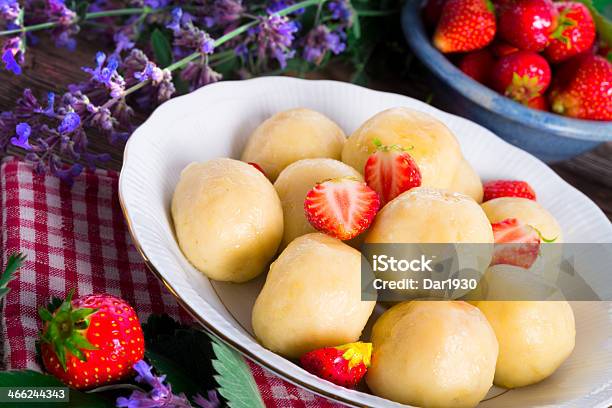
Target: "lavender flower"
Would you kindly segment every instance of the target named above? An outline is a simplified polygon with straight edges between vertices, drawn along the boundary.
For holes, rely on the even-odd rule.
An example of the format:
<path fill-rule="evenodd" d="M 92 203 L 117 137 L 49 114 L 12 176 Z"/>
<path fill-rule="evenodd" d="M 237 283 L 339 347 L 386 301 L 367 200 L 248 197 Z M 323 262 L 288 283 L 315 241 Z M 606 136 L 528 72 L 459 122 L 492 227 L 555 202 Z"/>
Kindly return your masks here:
<path fill-rule="evenodd" d="M 165 382 L 165 376 L 156 376 L 151 372 L 152 367 L 142 360 L 133 365 L 133 369 L 139 374 L 135 377 L 136 382 L 147 385 L 152 389 L 147 392 L 135 390 L 128 398 L 123 397 L 119 397 L 116 402 L 116 407 L 122 408 L 191 408 L 189 401 L 183 393 L 176 395 L 172 393 L 171 385 Z"/>
<path fill-rule="evenodd" d="M 74 112 L 70 112 L 65 115 L 57 130 L 61 135 L 62 133 L 66 134 L 74 132 L 81 124 L 81 120 L 78 114 Z"/>
<path fill-rule="evenodd" d="M 209 28 L 216 26 L 224 26 L 231 25 L 225 29 L 232 29 L 239 20 L 240 20 L 245 9 L 241 0 L 215 0 L 217 1 L 210 2 L 205 9 L 204 23 Z"/>
<path fill-rule="evenodd" d="M 64 0 L 46 0 L 46 13 L 53 21 L 57 21 L 63 26 L 67 26 L 71 25 L 75 21 L 76 13 L 70 9 L 65 5 Z"/>
<path fill-rule="evenodd" d="M 110 92 L 111 97 L 118 98 L 122 96 L 125 89 L 125 80 L 117 71 L 119 64 L 119 60 L 115 55 L 111 55 L 108 59 L 104 53 L 98 52 L 96 55 L 96 68 L 83 67 L 82 70 L 90 74 L 92 80 L 105 85 Z"/>
<path fill-rule="evenodd" d="M 296 2 L 293 0 L 275 0 L 271 2 L 271 3 L 266 9 L 266 11 L 270 14 L 276 13 L 294 4 Z M 305 12 L 305 9 L 301 8 L 293 12 L 293 14 L 301 14 Z"/>
<path fill-rule="evenodd" d="M 11 138 L 11 143 L 15 146 L 20 147 L 26 151 L 32 150 L 32 147 L 29 143 L 29 139 L 31 132 L 31 128 L 29 124 L 23 122 L 18 124 L 17 125 L 15 130 L 16 132 L 16 136 Z"/>
<path fill-rule="evenodd" d="M 135 44 L 125 30 L 121 30 L 116 33 L 113 38 L 115 44 L 115 48 L 114 55 L 120 55 L 123 51 L 127 51 L 132 50 Z"/>
<path fill-rule="evenodd" d="M 18 18 L 21 10 L 21 6 L 19 4 L 18 0 L 0 0 L 0 18 L 6 22 L 15 22 Z"/>
<path fill-rule="evenodd" d="M 328 8 L 332 15 L 332 18 L 339 21 L 347 26 L 351 26 L 353 17 L 353 11 L 349 0 L 336 0 L 328 2 Z"/>
<path fill-rule="evenodd" d="M 213 40 L 208 33 L 196 27 L 190 19 L 185 22 L 185 15 L 180 9 L 176 9 L 173 12 L 173 21 L 167 26 L 174 30 L 174 46 L 181 48 L 186 48 L 191 50 L 198 51 L 204 54 L 212 54 L 215 46 Z"/>
<path fill-rule="evenodd" d="M 10 71 L 17 75 L 20 75 L 22 71 L 21 66 L 24 61 L 23 45 L 21 37 L 13 37 L 8 40 L 4 43 L 2 50 L 2 61 L 4 62 L 6 70 Z"/>
<path fill-rule="evenodd" d="M 298 25 L 287 17 L 276 14 L 272 14 L 267 17 L 262 17 L 259 25 L 249 30 L 249 34 L 254 38 L 258 47 L 258 58 L 263 61 L 269 56 L 274 57 L 279 63 L 282 69 L 286 67 L 286 61 L 294 56 L 295 52 L 291 47 L 294 39 L 294 35 L 298 30 Z"/>
<path fill-rule="evenodd" d="M 346 46 L 343 41 L 344 32 L 331 32 L 327 26 L 319 25 L 310 31 L 306 37 L 304 48 L 304 59 L 317 65 L 320 64 L 328 51 L 332 52 L 334 55 L 338 55 L 345 50 Z"/>
<path fill-rule="evenodd" d="M 202 408 L 221 408 L 221 402 L 216 391 L 210 390 L 207 394 L 208 399 L 197 393 L 193 398 L 194 402 Z"/>
<path fill-rule="evenodd" d="M 182 70 L 180 77 L 190 84 L 190 90 L 194 90 L 211 83 L 217 82 L 222 79 L 222 75 L 214 70 L 207 64 L 203 60 L 198 62 L 191 62 Z"/>

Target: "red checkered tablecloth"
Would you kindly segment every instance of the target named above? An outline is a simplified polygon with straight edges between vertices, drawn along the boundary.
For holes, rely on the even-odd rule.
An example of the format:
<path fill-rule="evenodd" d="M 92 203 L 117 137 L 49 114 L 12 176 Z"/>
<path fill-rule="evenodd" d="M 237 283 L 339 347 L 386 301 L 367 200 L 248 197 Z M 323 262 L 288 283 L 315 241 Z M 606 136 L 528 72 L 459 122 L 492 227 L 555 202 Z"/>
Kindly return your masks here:
<path fill-rule="evenodd" d="M 61 183 L 56 177 L 35 175 L 30 165 L 14 159 L 5 159 L 0 170 L 0 216 L 2 223 L 0 242 L 3 266 L 11 253 L 21 252 L 28 256 L 16 279 L 9 284 L 11 291 L 5 299 L 1 320 L 2 334 L 1 338 L 3 354 L 0 363 L 5 369 L 41 369 L 36 360 L 35 341 L 41 326 L 37 313 L 38 308 L 46 304 L 52 296 L 64 297 L 67 291 L 74 288 L 76 296 L 91 293 L 108 293 L 122 297 L 134 307 L 142 321 L 152 313 L 165 313 L 184 322 L 189 322 L 190 318 L 158 280 L 147 270 L 129 236 L 118 200 L 118 174 L 111 171 L 84 172 L 71 187 Z M 267 406 L 283 408 L 337 407 L 340 406 L 288 383 L 250 362 L 254 377 Z"/>

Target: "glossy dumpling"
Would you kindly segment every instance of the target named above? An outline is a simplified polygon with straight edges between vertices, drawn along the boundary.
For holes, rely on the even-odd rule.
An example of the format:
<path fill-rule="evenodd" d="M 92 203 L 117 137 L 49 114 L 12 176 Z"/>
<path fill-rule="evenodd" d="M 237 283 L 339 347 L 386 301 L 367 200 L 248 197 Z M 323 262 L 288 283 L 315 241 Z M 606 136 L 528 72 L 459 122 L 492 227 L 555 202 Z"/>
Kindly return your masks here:
<path fill-rule="evenodd" d="M 567 301 L 482 301 L 474 303 L 484 314 L 494 330 L 499 343 L 499 355 L 495 375 L 495 384 L 507 388 L 514 388 L 534 384 L 548 377 L 564 362 L 574 349 L 576 332 L 574 315 L 571 307 Z"/>
<path fill-rule="evenodd" d="M 365 239 L 366 243 L 493 243 L 493 235 L 491 226 L 485 214 L 476 202 L 463 194 L 442 190 L 420 187 L 403 193 L 387 204 L 377 215 L 373 224 L 368 231 Z"/>
<path fill-rule="evenodd" d="M 346 137 L 341 128 L 335 123 L 324 115 L 313 110 L 302 108 L 298 108 L 277 113 L 260 124 L 251 135 L 241 157 L 243 161 L 256 163 L 261 166 L 270 180 L 274 181 L 285 167 L 298 160 L 308 158 L 325 158 L 340 159 L 342 150 Z"/>
<path fill-rule="evenodd" d="M 284 169 L 276 180 L 274 186 L 282 203 L 284 218 L 284 233 L 281 248 L 285 247 L 294 239 L 302 235 L 316 231 L 305 217 L 304 208 L 304 201 L 307 193 L 318 183 L 329 179 L 341 177 L 351 177 L 363 181 L 361 174 L 349 166 L 337 160 L 317 158 L 318 159 L 304 159 L 293 163 Z"/>
<path fill-rule="evenodd" d="M 367 159 L 377 149 L 373 141 L 377 139 L 385 145 L 398 145 L 407 149 L 418 165 L 422 175 L 422 186 L 448 189 L 462 158 L 458 142 L 453 134 L 444 124 L 428 114 L 404 107 L 399 107 L 383 111 L 369 119 L 349 137 L 342 152 L 342 160 L 362 173 Z"/>
<path fill-rule="evenodd" d="M 475 307 L 464 302 L 446 301 L 413 301 L 398 304 L 385 312 L 374 325 L 372 333 L 373 353 L 371 366 L 366 375 L 367 384 L 374 394 L 407 405 L 423 407 L 474 407 L 483 399 L 492 385 L 498 351 L 498 344 L 493 330 L 481 312 Z"/>
<path fill-rule="evenodd" d="M 276 252 L 283 234 L 283 216 L 280 201 L 273 186 L 263 174 L 251 165 L 240 161 L 220 158 L 201 163 L 192 163 L 183 170 L 173 196 L 171 210 L 177 238 L 181 249 L 189 261 L 209 278 L 222 281 L 243 282 L 253 278 L 265 270 L 269 262 Z"/>
<path fill-rule="evenodd" d="M 320 233 L 312 233 L 299 237 L 291 242 L 271 266 L 264 286 L 256 301 L 252 314 L 252 325 L 257 339 L 267 348 L 286 357 L 297 358 L 309 351 L 322 347 L 340 345 L 358 340 L 376 302 L 361 300 L 360 260 L 361 256 L 358 251 L 339 240 Z"/>

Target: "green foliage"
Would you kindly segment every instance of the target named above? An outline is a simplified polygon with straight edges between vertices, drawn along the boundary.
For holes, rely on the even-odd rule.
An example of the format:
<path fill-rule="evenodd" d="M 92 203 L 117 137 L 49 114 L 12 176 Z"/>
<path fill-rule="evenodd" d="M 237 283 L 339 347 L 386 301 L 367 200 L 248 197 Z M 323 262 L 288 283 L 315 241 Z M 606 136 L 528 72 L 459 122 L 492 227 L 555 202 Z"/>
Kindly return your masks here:
<path fill-rule="evenodd" d="M 150 359 L 152 364 L 158 368 L 161 373 L 168 375 L 168 379 L 176 392 L 184 392 L 191 398 L 196 392 L 205 395 L 207 390 L 216 388 L 217 384 L 213 378 L 214 372 L 211 361 L 214 356 L 209 337 L 200 330 L 181 325 L 166 315 L 152 315 L 143 326 L 147 355 Z"/>
<path fill-rule="evenodd" d="M 153 52 L 156 60 L 159 66 L 164 67 L 169 66 L 172 62 L 172 49 L 171 44 L 169 39 L 161 30 L 156 28 L 152 33 L 150 41 Z"/>
<path fill-rule="evenodd" d="M 16 277 L 15 273 L 22 264 L 26 257 L 23 254 L 19 253 L 10 255 L 7 261 L 4 272 L 0 276 L 0 300 L 4 297 L 10 292 L 10 288 L 7 287 L 8 283 Z"/>
<path fill-rule="evenodd" d="M 211 335 L 212 345 L 216 358 L 213 362 L 213 366 L 218 373 L 215 378 L 219 385 L 218 391 L 228 402 L 228 406 L 232 408 L 265 408 L 263 401 L 249 367 L 246 363 L 244 359 L 240 354 L 223 343 L 215 337 Z"/>

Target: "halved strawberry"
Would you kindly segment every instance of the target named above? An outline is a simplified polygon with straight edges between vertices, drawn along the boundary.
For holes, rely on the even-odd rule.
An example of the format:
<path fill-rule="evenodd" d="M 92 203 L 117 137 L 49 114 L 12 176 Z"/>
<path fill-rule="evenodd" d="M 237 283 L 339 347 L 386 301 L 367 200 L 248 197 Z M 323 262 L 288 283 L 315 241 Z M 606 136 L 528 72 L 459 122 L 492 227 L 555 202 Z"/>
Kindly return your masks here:
<path fill-rule="evenodd" d="M 526 181 L 510 180 L 493 180 L 483 184 L 484 196 L 482 201 L 487 201 L 495 198 L 504 197 L 516 197 L 525 198 L 533 200 L 536 200 L 536 194 L 532 187 Z"/>
<path fill-rule="evenodd" d="M 370 365 L 372 350 L 372 343 L 355 342 L 335 347 L 326 347 L 309 352 L 303 355 L 300 360 L 302 367 L 309 372 L 335 384 L 349 388 L 355 388 L 365 374 Z"/>
<path fill-rule="evenodd" d="M 410 155 L 402 147 L 397 145 L 387 146 L 383 145 L 379 140 L 375 139 L 374 142 L 377 148 L 376 152 L 369 156 L 364 169 L 364 177 L 367 185 L 377 192 L 382 206 L 404 192 L 412 188 L 420 186 L 422 179 L 420 171 L 417 165 Z"/>
<path fill-rule="evenodd" d="M 319 183 L 307 193 L 304 203 L 305 216 L 314 228 L 336 238 L 343 240 L 349 240 L 367 229 L 374 218 L 380 206 L 380 202 L 377 193 L 364 183 L 349 177 L 343 177 L 329 180 Z"/>
<path fill-rule="evenodd" d="M 495 245 L 491 265 L 503 264 L 516 266 L 527 269 L 531 267 L 537 258 L 540 246 L 540 236 L 538 231 L 533 227 L 523 223 L 515 218 L 509 218 L 497 223 L 492 224 Z"/>

